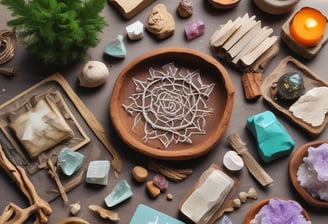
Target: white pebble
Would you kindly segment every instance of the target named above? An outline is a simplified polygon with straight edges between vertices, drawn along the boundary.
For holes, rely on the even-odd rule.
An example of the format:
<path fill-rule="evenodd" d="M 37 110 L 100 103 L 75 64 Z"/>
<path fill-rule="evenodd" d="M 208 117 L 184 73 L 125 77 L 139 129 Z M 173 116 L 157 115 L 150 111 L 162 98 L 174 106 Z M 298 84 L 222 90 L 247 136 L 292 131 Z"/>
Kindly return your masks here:
<path fill-rule="evenodd" d="M 140 21 L 137 21 L 133 23 L 126 27 L 126 31 L 128 36 L 131 40 L 138 40 L 143 38 L 144 26 Z"/>
<path fill-rule="evenodd" d="M 223 163 L 226 168 L 231 171 L 239 171 L 244 167 L 244 163 L 242 158 L 234 151 L 231 150 L 231 151 L 226 152 L 223 158 Z"/>

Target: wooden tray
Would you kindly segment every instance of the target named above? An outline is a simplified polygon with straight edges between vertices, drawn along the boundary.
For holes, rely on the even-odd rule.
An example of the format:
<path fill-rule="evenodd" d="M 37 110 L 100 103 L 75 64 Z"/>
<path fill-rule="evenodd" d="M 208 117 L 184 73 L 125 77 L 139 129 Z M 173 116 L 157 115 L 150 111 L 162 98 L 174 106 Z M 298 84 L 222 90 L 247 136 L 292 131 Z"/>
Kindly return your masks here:
<path fill-rule="evenodd" d="M 301 45 L 291 36 L 290 31 L 290 24 L 293 19 L 295 15 L 299 10 L 293 13 L 282 26 L 281 31 L 281 38 L 282 40 L 289 48 L 300 56 L 307 59 L 311 59 L 315 57 L 323 47 L 324 47 L 328 40 L 328 29 L 325 29 L 325 31 L 321 39 L 317 45 L 313 47 L 305 47 Z M 327 27 L 328 21 L 328 20 L 327 20 L 326 25 Z"/>
<path fill-rule="evenodd" d="M 120 137 L 133 149 L 148 156 L 155 158 L 171 160 L 183 160 L 190 159 L 201 156 L 210 150 L 219 140 L 227 128 L 229 123 L 234 101 L 234 88 L 226 69 L 218 62 L 213 58 L 201 52 L 190 49 L 175 47 L 158 49 L 144 54 L 135 59 L 125 67 L 119 75 L 115 83 L 110 102 L 110 115 L 114 126 Z M 200 73 L 199 79 L 195 75 L 195 79 L 209 85 L 214 83 L 215 85 L 206 102 L 208 106 L 214 110 L 206 119 L 206 123 L 204 129 L 206 134 L 194 134 L 191 136 L 192 140 L 192 144 L 186 143 L 170 144 L 169 147 L 164 147 L 158 139 L 145 141 L 143 139 L 145 136 L 145 120 L 141 120 L 138 125 L 134 125 L 135 117 L 128 114 L 122 105 L 128 105 L 132 103 L 130 96 L 136 93 L 136 86 L 135 81 L 140 80 L 141 88 L 145 88 L 142 83 L 152 78 L 149 74 L 151 69 L 158 70 L 162 70 L 162 66 L 173 62 L 177 68 L 182 70 L 197 71 Z"/>
<path fill-rule="evenodd" d="M 119 156 L 109 141 L 102 126 L 99 122 L 78 97 L 63 76 L 58 73 L 56 73 L 22 92 L 0 106 L 0 118 L 4 120 L 3 115 L 28 101 L 33 96 L 42 94 L 45 92 L 51 92 L 64 101 L 63 107 L 68 115 L 72 128 L 75 124 L 73 141 L 71 145 L 66 143 L 55 148 L 49 150 L 49 155 L 55 154 L 64 146 L 69 146 L 76 150 L 81 149 L 81 147 L 87 148 L 85 159 L 86 166 L 88 161 L 97 155 L 99 156 L 100 149 L 94 145 L 98 143 L 97 140 L 108 150 L 113 158 L 111 164 L 118 176 L 122 166 L 121 161 Z M 18 148 L 19 144 L 14 142 L 13 133 L 7 130 L 8 128 L 2 120 L 0 128 L 0 137 L 4 152 L 13 164 L 20 166 L 27 170 L 29 165 L 40 161 L 29 161 L 22 155 L 22 151 Z M 51 201 L 59 196 L 55 183 L 50 177 L 47 169 L 42 169 L 38 171 L 34 169 L 29 176 L 38 193 L 47 201 Z M 64 185 L 70 183 L 72 179 L 82 177 L 83 168 L 80 172 L 69 178 L 63 176 L 61 180 Z M 94 144 L 88 144 L 90 140 L 94 140 Z M 37 184 L 41 182 L 42 180 L 42 184 Z"/>
<path fill-rule="evenodd" d="M 286 116 L 293 122 L 305 130 L 312 135 L 315 136 L 319 135 L 324 129 L 328 122 L 328 117 L 326 114 L 325 120 L 322 125 L 318 126 L 319 127 L 314 127 L 300 119 L 295 117 L 288 109 L 290 105 L 287 105 L 275 100 L 271 93 L 271 88 L 273 83 L 278 81 L 279 78 L 284 74 L 291 71 L 299 72 L 301 74 L 304 81 L 305 91 L 306 91 L 315 87 L 324 86 L 328 86 L 328 83 L 320 79 L 319 76 L 314 73 L 308 68 L 300 62 L 292 57 L 289 56 L 282 60 L 275 70 L 262 82 L 261 89 L 264 101 L 268 103 L 280 112 Z"/>
<path fill-rule="evenodd" d="M 303 198 L 303 199 L 311 205 L 315 207 L 326 208 L 328 208 L 328 201 L 324 201 L 313 197 L 312 196 L 306 189 L 302 187 L 297 179 L 297 172 L 300 166 L 303 162 L 303 158 L 307 156 L 308 154 L 308 149 L 311 145 L 313 147 L 317 147 L 320 145 L 324 143 L 328 143 L 328 140 L 316 140 L 318 141 L 313 141 L 303 145 L 298 149 L 295 152 L 290 159 L 289 164 L 289 173 L 290 179 L 294 187 L 297 191 Z"/>
<path fill-rule="evenodd" d="M 266 199 L 265 199 L 256 203 L 248 212 L 245 217 L 243 224 L 250 224 L 251 220 L 255 218 L 256 214 L 259 212 L 262 207 L 269 203 L 270 200 L 274 198 L 268 198 Z M 307 212 L 303 208 L 302 213 L 306 220 L 310 221 L 310 218 Z M 278 197 L 277 199 L 279 199 Z"/>

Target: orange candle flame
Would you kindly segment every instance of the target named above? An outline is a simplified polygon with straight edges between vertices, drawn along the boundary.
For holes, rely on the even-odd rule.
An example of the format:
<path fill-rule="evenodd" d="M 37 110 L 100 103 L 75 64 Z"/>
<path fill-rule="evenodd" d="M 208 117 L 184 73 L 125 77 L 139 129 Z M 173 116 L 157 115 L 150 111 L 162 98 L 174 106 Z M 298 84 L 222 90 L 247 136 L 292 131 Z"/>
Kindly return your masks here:
<path fill-rule="evenodd" d="M 290 33 L 293 39 L 303 46 L 308 47 L 312 47 L 317 45 L 320 41 L 325 31 L 327 20 L 325 16 L 319 11 L 313 8 L 305 7 L 298 11 L 295 15 L 290 25 Z"/>

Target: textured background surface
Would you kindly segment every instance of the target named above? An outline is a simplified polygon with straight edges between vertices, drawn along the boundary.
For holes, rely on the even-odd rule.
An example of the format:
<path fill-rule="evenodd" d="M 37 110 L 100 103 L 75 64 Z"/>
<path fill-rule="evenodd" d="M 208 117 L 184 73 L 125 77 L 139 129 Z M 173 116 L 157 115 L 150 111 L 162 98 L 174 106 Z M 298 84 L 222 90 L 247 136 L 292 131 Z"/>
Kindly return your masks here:
<path fill-rule="evenodd" d="M 194 1 L 194 13 L 192 17 L 182 20 L 176 13 L 177 1 L 155 1 L 155 2 L 129 21 L 125 20 L 108 4 L 103 12 L 109 25 L 103 31 L 100 44 L 95 48 L 89 50 L 90 59 L 103 61 L 109 66 L 110 77 L 107 83 L 100 88 L 87 90 L 78 87 L 77 78 L 85 62 L 81 62 L 65 68 L 44 67 L 27 54 L 22 47 L 18 46 L 15 58 L 4 66 L 8 67 L 12 66 L 17 68 L 17 75 L 11 79 L 0 76 L 0 100 L 1 104 L 54 72 L 59 72 L 64 75 L 81 99 L 104 126 L 109 137 L 120 153 L 124 162 L 120 179 L 115 179 L 112 169 L 108 186 L 104 187 L 93 187 L 83 184 L 68 194 L 71 204 L 80 200 L 82 209 L 79 215 L 92 223 L 108 223 L 87 209 L 88 204 L 96 204 L 104 206 L 104 198 L 118 181 L 124 178 L 131 184 L 134 195 L 130 200 L 113 209 L 121 215 L 121 223 L 129 223 L 134 211 L 139 203 L 143 203 L 168 214 L 174 217 L 179 217 L 178 210 L 178 205 L 188 189 L 194 184 L 204 170 L 212 163 L 222 164 L 222 158 L 225 152 L 230 149 L 226 140 L 226 135 L 212 151 L 206 155 L 193 161 L 179 162 L 182 167 L 191 167 L 194 172 L 192 176 L 178 184 L 171 183 L 168 192 L 174 195 L 174 201 L 167 201 L 164 194 L 155 200 L 149 199 L 146 194 L 144 185 L 137 185 L 131 180 L 130 172 L 134 165 L 147 164 L 148 158 L 136 153 L 121 142 L 112 127 L 108 112 L 108 105 L 114 83 L 116 78 L 125 65 L 139 55 L 153 49 L 170 46 L 180 46 L 195 49 L 211 55 L 209 44 L 210 37 L 220 24 L 224 23 L 229 19 L 234 19 L 247 13 L 254 15 L 262 21 L 262 26 L 271 26 L 274 30 L 274 35 L 280 35 L 280 29 L 282 25 L 289 17 L 292 12 L 286 15 L 274 16 L 266 14 L 259 10 L 251 0 L 242 0 L 236 8 L 224 11 L 214 9 L 206 0 Z M 158 3 L 164 3 L 175 19 L 176 25 L 175 35 L 160 41 L 146 32 L 143 39 L 135 42 L 129 41 L 125 38 L 125 42 L 128 54 L 124 60 L 104 60 L 102 50 L 105 44 L 114 39 L 119 34 L 125 35 L 125 27 L 138 20 L 145 23 L 150 9 Z M 238 176 L 240 186 L 237 191 L 246 191 L 250 187 L 255 187 L 259 194 L 259 200 L 269 197 L 280 197 L 294 199 L 301 203 L 311 216 L 313 223 L 318 224 L 326 223 L 328 217 L 323 210 L 308 206 L 299 196 L 289 181 L 288 166 L 289 156 L 263 166 L 275 181 L 273 185 L 264 189 L 249 174 L 245 167 Z M 252 103 L 245 102 L 241 82 L 241 74 L 230 66 L 221 61 L 228 71 L 234 83 L 236 91 L 234 108 L 229 127 L 226 133 L 237 131 L 247 144 L 254 157 L 259 160 L 254 141 L 251 135 L 245 130 L 245 124 L 247 117 L 271 108 L 264 104 L 262 99 Z M 300 58 L 288 49 L 281 41 L 279 54 L 270 63 L 264 72 L 264 78 L 268 76 L 284 57 L 290 55 L 298 59 L 323 79 L 327 81 L 327 64 L 328 49 L 326 45 L 313 60 L 305 60 Z M 10 200 L 23 207 L 27 205 L 19 191 L 7 177 L 4 172 L 0 170 L 0 211 Z M 276 112 L 278 118 L 296 142 L 295 150 L 303 144 L 314 139 Z M 186 23 L 196 19 L 202 19 L 207 27 L 204 35 L 189 42 L 186 41 L 183 30 Z M 48 223 L 57 223 L 62 218 L 69 214 L 69 206 L 64 204 L 60 198 L 51 203 L 54 211 Z M 239 224 L 254 203 L 253 201 L 249 201 L 229 216 L 235 224 Z M 294 11 L 304 6 L 310 6 L 320 9 L 323 13 L 328 14 L 327 2 L 323 0 L 303 0 L 296 7 Z M 6 28 L 6 21 L 10 18 L 10 14 L 4 7 L 0 5 L 0 29 Z M 328 129 L 315 139 L 328 138 Z M 108 156 L 104 150 L 101 155 Z M 36 184 L 42 185 L 42 182 Z"/>

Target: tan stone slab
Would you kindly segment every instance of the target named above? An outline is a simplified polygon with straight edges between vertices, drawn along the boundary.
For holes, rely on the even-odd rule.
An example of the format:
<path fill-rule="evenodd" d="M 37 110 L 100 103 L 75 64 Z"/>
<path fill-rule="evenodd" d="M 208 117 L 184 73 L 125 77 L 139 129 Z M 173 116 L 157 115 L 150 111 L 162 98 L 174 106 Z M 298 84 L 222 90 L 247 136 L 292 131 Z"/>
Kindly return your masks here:
<path fill-rule="evenodd" d="M 115 8 L 119 11 L 124 18 L 129 19 L 133 17 L 154 1 L 155 0 L 113 0 L 109 0 L 109 3 Z"/>

